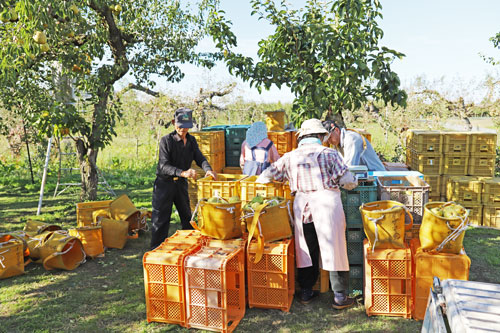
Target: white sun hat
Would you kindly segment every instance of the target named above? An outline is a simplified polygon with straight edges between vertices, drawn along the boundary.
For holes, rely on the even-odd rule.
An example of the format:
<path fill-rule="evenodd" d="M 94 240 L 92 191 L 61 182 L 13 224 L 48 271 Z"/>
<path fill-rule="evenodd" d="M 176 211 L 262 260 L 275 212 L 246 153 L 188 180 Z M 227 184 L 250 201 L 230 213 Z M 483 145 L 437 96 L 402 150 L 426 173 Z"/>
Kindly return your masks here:
<path fill-rule="evenodd" d="M 303 136 L 311 134 L 328 134 L 329 132 L 323 127 L 322 123 L 319 119 L 313 118 L 307 120 L 303 122 L 299 130 L 298 131 L 298 138 L 300 138 Z"/>

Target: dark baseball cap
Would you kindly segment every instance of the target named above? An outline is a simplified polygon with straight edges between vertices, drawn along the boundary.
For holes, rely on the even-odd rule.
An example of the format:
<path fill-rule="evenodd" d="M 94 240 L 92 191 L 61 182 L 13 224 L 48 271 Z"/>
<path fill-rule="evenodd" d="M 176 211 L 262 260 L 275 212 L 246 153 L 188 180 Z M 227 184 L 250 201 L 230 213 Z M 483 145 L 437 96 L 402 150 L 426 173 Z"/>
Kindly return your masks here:
<path fill-rule="evenodd" d="M 192 114 L 193 110 L 186 108 L 180 108 L 175 111 L 174 119 L 176 127 L 177 126 L 181 128 L 191 128 L 193 127 Z"/>

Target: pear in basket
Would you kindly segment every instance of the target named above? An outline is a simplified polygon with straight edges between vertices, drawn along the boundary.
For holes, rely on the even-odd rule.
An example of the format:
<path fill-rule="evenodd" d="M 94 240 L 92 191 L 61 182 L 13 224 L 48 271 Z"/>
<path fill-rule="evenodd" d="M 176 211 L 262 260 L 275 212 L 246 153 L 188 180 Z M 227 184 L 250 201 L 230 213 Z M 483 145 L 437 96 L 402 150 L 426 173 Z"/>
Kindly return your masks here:
<path fill-rule="evenodd" d="M 237 203 L 241 201 L 239 196 L 233 196 L 228 199 L 228 203 Z"/>
<path fill-rule="evenodd" d="M 441 207 L 433 207 L 435 208 L 431 208 L 430 211 L 436 215 L 441 217 L 445 216 L 443 214 L 443 209 L 442 211 Z"/>
<path fill-rule="evenodd" d="M 450 205 L 443 207 L 443 216 L 446 218 L 454 218 L 459 217 L 464 215 L 463 209 L 461 206 L 453 204 L 450 204 Z"/>

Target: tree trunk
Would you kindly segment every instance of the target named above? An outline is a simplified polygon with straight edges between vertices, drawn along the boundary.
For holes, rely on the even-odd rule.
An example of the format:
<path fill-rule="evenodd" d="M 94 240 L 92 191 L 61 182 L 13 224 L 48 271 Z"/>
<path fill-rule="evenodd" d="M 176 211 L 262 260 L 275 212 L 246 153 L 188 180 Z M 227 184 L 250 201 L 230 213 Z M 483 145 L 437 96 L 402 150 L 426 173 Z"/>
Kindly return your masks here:
<path fill-rule="evenodd" d="M 330 110 L 331 111 L 328 111 L 326 116 L 325 119 L 326 120 L 331 120 L 335 122 L 338 126 L 345 128 L 345 124 L 341 109 L 340 111 L 339 109 L 337 113 L 336 111 L 335 113 Z"/>
<path fill-rule="evenodd" d="M 77 150 L 77 154 L 79 161 L 80 166 L 81 182 L 81 186 L 80 201 L 95 201 L 97 197 L 98 176 L 96 163 L 98 151 L 96 150 L 87 148 L 87 147 L 83 140 L 77 138 L 76 144 Z"/>

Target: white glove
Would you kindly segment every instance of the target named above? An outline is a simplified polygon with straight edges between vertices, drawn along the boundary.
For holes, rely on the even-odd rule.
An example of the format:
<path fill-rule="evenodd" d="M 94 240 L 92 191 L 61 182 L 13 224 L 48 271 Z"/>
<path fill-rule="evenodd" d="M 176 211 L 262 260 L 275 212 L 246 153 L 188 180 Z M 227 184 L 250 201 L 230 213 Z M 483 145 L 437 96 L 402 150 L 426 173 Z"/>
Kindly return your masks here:
<path fill-rule="evenodd" d="M 255 182 L 258 183 L 264 184 L 269 183 L 273 180 L 273 177 L 267 172 L 265 171 L 259 175 Z"/>
<path fill-rule="evenodd" d="M 351 172 L 347 171 L 346 171 L 343 176 L 340 177 L 339 182 L 340 186 L 347 190 L 351 190 L 357 187 L 358 186 L 358 182 L 356 178 Z"/>

